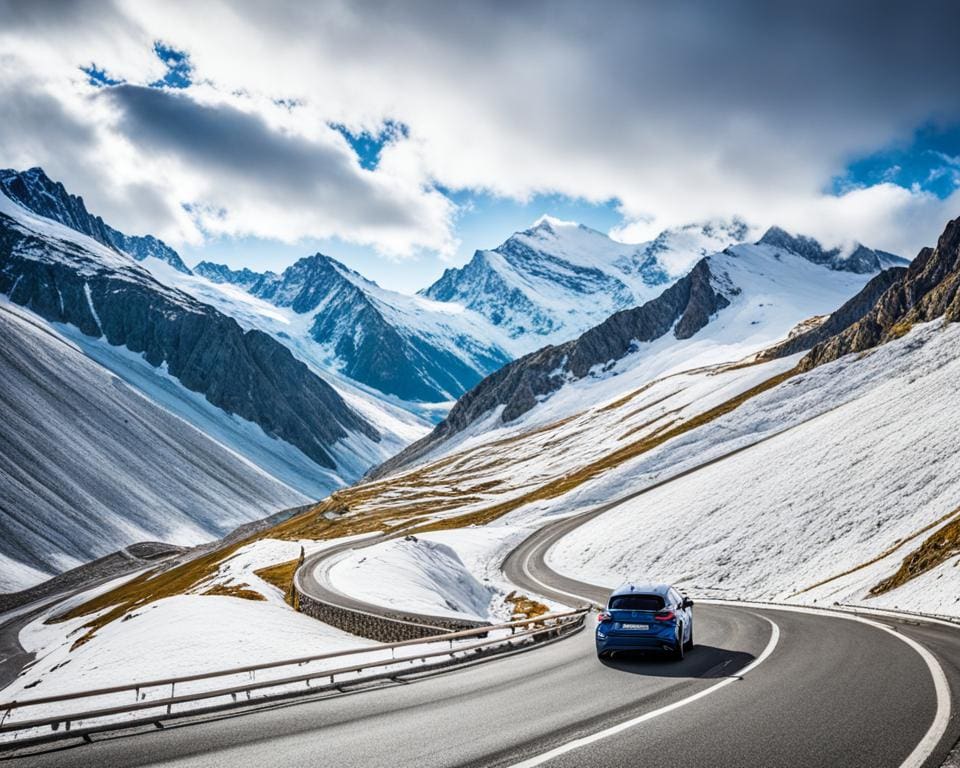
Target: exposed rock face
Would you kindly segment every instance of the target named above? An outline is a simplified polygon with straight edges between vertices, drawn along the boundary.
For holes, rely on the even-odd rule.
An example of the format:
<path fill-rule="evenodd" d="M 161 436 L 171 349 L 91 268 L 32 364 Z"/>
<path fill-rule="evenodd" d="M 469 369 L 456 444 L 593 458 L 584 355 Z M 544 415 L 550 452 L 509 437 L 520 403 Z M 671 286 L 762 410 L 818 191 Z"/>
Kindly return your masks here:
<path fill-rule="evenodd" d="M 263 279 L 277 276 L 273 272 L 261 273 L 245 268 L 238 270 L 231 269 L 225 265 L 206 261 L 202 261 L 194 267 L 193 272 L 217 284 L 232 284 L 247 290 Z"/>
<path fill-rule="evenodd" d="M 134 262 L 109 264 L 74 243 L 33 233 L 8 216 L 0 213 L 0 292 L 51 321 L 72 324 L 86 334 L 142 354 L 153 367 L 164 367 L 188 389 L 204 394 L 210 403 L 261 426 L 266 433 L 291 443 L 320 465 L 333 468 L 336 464 L 326 448 L 352 431 L 379 440 L 378 432 L 344 402 L 330 386 L 295 359 L 287 348 L 262 331 L 244 331 L 232 318 L 175 290 L 164 287 Z"/>
<path fill-rule="evenodd" d="M 743 240 L 750 228 L 742 221 L 697 223 L 663 231 L 655 240 L 641 244 L 623 244 L 585 226 L 545 218 L 528 230 L 516 233 L 495 249 L 478 251 L 464 267 L 447 269 L 440 279 L 421 293 L 435 301 L 454 301 L 475 311 L 513 338 L 541 338 L 540 344 L 570 339 L 618 311 L 634 307 L 655 296 L 671 282 L 686 273 L 697 260 Z"/>
<path fill-rule="evenodd" d="M 227 266 L 203 263 L 196 270 L 215 282 L 227 282 L 241 286 L 253 295 L 301 314 L 312 314 L 309 335 L 338 361 L 338 370 L 346 376 L 384 392 L 410 401 L 439 402 L 459 396 L 509 359 L 505 352 L 478 338 L 452 335 L 447 330 L 415 325 L 418 320 L 403 309 L 414 299 L 391 294 L 336 260 L 319 253 L 299 260 L 280 274 L 230 270 Z M 455 354 L 454 347 L 469 354 Z"/>
<path fill-rule="evenodd" d="M 618 312 L 574 340 L 557 346 L 548 346 L 508 364 L 485 379 L 476 387 L 460 398 L 447 417 L 430 435 L 415 443 L 376 469 L 372 476 L 382 476 L 417 459 L 438 443 L 459 432 L 498 406 L 503 406 L 501 421 L 510 422 L 532 409 L 541 400 L 559 389 L 568 381 L 585 377 L 594 369 L 619 360 L 631 351 L 637 342 L 653 341 L 672 331 L 677 339 L 689 338 L 706 325 L 712 315 L 730 304 L 729 298 L 716 288 L 708 259 L 701 259 L 691 272 L 668 288 L 658 297 L 638 307 Z"/>
<path fill-rule="evenodd" d="M 912 323 L 925 322 L 943 317 L 952 322 L 960 319 L 960 218 L 948 223 L 935 248 L 923 248 L 903 275 L 880 296 L 870 311 L 858 321 L 840 333 L 818 344 L 800 362 L 803 371 L 836 359 L 843 355 L 868 349 L 905 333 Z"/>
<path fill-rule="evenodd" d="M 189 274 L 190 272 L 176 251 L 152 236 L 129 236 L 107 225 L 101 217 L 92 215 L 87 211 L 82 197 L 69 194 L 62 184 L 49 179 L 41 168 L 35 167 L 23 172 L 8 169 L 0 171 L 0 191 L 21 205 L 39 215 L 53 220 L 91 237 L 104 245 L 126 253 L 139 261 L 152 257 L 165 261 L 179 271 Z"/>
<path fill-rule="evenodd" d="M 768 230 L 757 243 L 775 247 L 798 254 L 812 262 L 832 269 L 853 272 L 859 274 L 868 274 L 893 266 L 905 266 L 907 262 L 900 257 L 883 251 L 871 249 L 861 244 L 857 244 L 851 253 L 844 255 L 839 248 L 826 249 L 815 239 L 801 235 L 791 235 L 779 227 L 774 226 Z"/>
<path fill-rule="evenodd" d="M 863 289 L 829 316 L 823 323 L 807 331 L 796 335 L 760 355 L 759 359 L 769 360 L 787 356 L 810 349 L 852 326 L 872 310 L 877 301 L 889 287 L 906 274 L 907 269 L 902 267 L 891 267 L 881 272 L 871 279 Z"/>

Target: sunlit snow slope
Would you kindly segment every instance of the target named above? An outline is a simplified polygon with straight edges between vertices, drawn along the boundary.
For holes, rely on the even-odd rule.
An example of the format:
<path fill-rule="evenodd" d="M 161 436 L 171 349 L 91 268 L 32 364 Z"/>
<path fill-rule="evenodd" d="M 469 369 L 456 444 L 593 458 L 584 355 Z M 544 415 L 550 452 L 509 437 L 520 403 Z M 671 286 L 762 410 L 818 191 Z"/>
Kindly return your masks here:
<path fill-rule="evenodd" d="M 3 415 L 0 425 L 0 551 L 0 591 L 18 589 L 132 543 L 149 539 L 191 545 L 221 535 L 238 525 L 305 502 L 307 498 L 148 399 L 94 361 L 43 319 L 4 300 L 0 305 L 0 398 Z"/>

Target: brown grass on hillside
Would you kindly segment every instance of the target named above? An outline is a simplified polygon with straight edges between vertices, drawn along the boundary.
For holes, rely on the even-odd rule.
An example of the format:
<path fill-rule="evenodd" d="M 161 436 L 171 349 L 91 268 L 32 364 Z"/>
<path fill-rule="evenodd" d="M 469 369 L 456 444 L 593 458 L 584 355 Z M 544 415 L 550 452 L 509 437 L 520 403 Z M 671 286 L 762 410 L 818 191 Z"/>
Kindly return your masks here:
<path fill-rule="evenodd" d="M 670 440 L 730 412 L 748 400 L 797 374 L 796 368 L 773 377 L 727 401 L 685 421 L 667 423 L 656 432 L 628 444 L 588 464 L 527 489 L 513 485 L 514 496 L 468 513 L 436 519 L 436 515 L 485 499 L 483 494 L 499 486 L 499 481 L 483 481 L 470 485 L 464 474 L 455 492 L 449 492 L 451 480 L 439 472 L 491 448 L 490 444 L 447 456 L 402 474 L 336 491 L 317 505 L 277 525 L 173 567 L 149 571 L 70 610 L 53 621 L 95 615 L 84 627 L 88 630 L 75 645 L 88 641 L 96 630 L 142 606 L 167 597 L 195 591 L 216 574 L 220 564 L 250 542 L 266 538 L 321 540 L 393 530 L 401 526 L 411 534 L 486 524 L 526 504 L 552 499 Z M 574 416 L 528 432 L 534 435 L 570 422 Z M 261 570 L 277 569 L 276 578 L 285 585 L 283 569 L 288 563 Z M 498 441 L 492 445 L 513 443 L 523 439 L 523 434 Z"/>
<path fill-rule="evenodd" d="M 885 337 L 887 341 L 898 339 L 905 335 L 912 329 L 913 323 L 908 320 L 900 320 L 889 328 L 885 333 Z"/>
<path fill-rule="evenodd" d="M 204 595 L 227 596 L 256 601 L 265 601 L 266 599 L 262 594 L 252 589 L 246 584 L 234 585 L 216 584 L 201 593 Z"/>
<path fill-rule="evenodd" d="M 791 598 L 802 594 L 863 569 L 888 557 L 916 538 L 960 513 L 960 507 L 944 515 L 918 530 L 899 540 L 876 556 L 845 571 L 812 584 L 790 595 Z"/>
<path fill-rule="evenodd" d="M 891 576 L 873 587 L 870 591 L 870 595 L 876 596 L 890 591 L 933 569 L 955 555 L 960 553 L 960 510 L 955 510 L 956 517 L 927 538 L 920 546 L 903 560 L 899 569 Z"/>
<path fill-rule="evenodd" d="M 302 547 L 300 557 L 293 560 L 273 565 L 254 571 L 255 575 L 279 589 L 283 592 L 285 601 L 291 606 L 296 608 L 293 587 L 293 578 L 297 568 L 304 562 L 304 551 Z"/>

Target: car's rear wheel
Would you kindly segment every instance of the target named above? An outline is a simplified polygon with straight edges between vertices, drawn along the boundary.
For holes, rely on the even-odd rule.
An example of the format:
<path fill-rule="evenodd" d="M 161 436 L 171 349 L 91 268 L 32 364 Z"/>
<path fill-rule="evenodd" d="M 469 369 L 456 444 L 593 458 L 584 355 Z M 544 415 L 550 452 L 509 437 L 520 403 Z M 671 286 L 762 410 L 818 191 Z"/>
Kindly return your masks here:
<path fill-rule="evenodd" d="M 678 625 L 675 648 L 673 652 L 673 658 L 677 661 L 682 661 L 685 653 L 685 644 L 683 641 L 683 629 L 682 625 Z"/>
<path fill-rule="evenodd" d="M 694 645 L 694 632 L 693 625 L 691 624 L 689 636 L 686 646 L 686 650 L 691 650 Z"/>

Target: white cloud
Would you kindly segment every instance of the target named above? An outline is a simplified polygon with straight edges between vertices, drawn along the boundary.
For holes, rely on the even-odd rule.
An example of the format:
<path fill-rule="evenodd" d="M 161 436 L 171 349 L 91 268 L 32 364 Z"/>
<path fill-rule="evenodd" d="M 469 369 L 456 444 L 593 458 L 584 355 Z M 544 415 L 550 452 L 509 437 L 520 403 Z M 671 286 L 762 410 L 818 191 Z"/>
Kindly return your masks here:
<path fill-rule="evenodd" d="M 486 4 L 166 2 L 121 4 L 110 12 L 82 9 L 51 22 L 53 13 L 17 7 L 0 38 L 0 48 L 31 81 L 3 76 L 5 87 L 58 99 L 76 120 L 89 104 L 86 145 L 97 161 L 65 161 L 77 142 L 66 135 L 46 144 L 47 152 L 30 145 L 31 117 L 4 127 L 3 157 L 61 166 L 67 183 L 80 189 L 121 226 L 149 226 L 172 239 L 194 239 L 204 230 L 291 240 L 334 235 L 403 257 L 421 248 L 449 252 L 454 248 L 455 208 L 431 186 L 480 189 L 522 200 L 537 192 L 557 192 L 598 202 L 618 197 L 629 224 L 618 233 L 628 239 L 691 220 L 738 214 L 756 223 L 774 223 L 830 240 L 851 239 L 910 254 L 936 235 L 958 202 L 884 185 L 835 197 L 822 191 L 851 157 L 906 135 L 929 118 L 959 119 L 960 54 L 950 38 L 957 11 L 947 3 L 920 14 L 907 6 L 816 2 L 761 12 L 756 4 L 695 2 L 668 5 L 548 3 Z M 188 52 L 198 82 L 187 95 L 210 120 L 236 127 L 247 114 L 249 150 L 228 161 L 169 127 L 165 135 L 123 100 L 92 99 L 77 66 L 94 62 L 114 77 L 142 85 L 162 75 L 163 67 L 151 50 L 156 39 Z M 385 149 L 375 173 L 362 170 L 330 123 L 376 132 L 387 119 L 403 122 L 410 131 Z M 107 190 L 134 189 L 165 204 L 126 206 Z M 293 162 L 278 174 L 270 156 Z M 182 214 L 183 203 L 192 205 L 193 219 Z"/>

